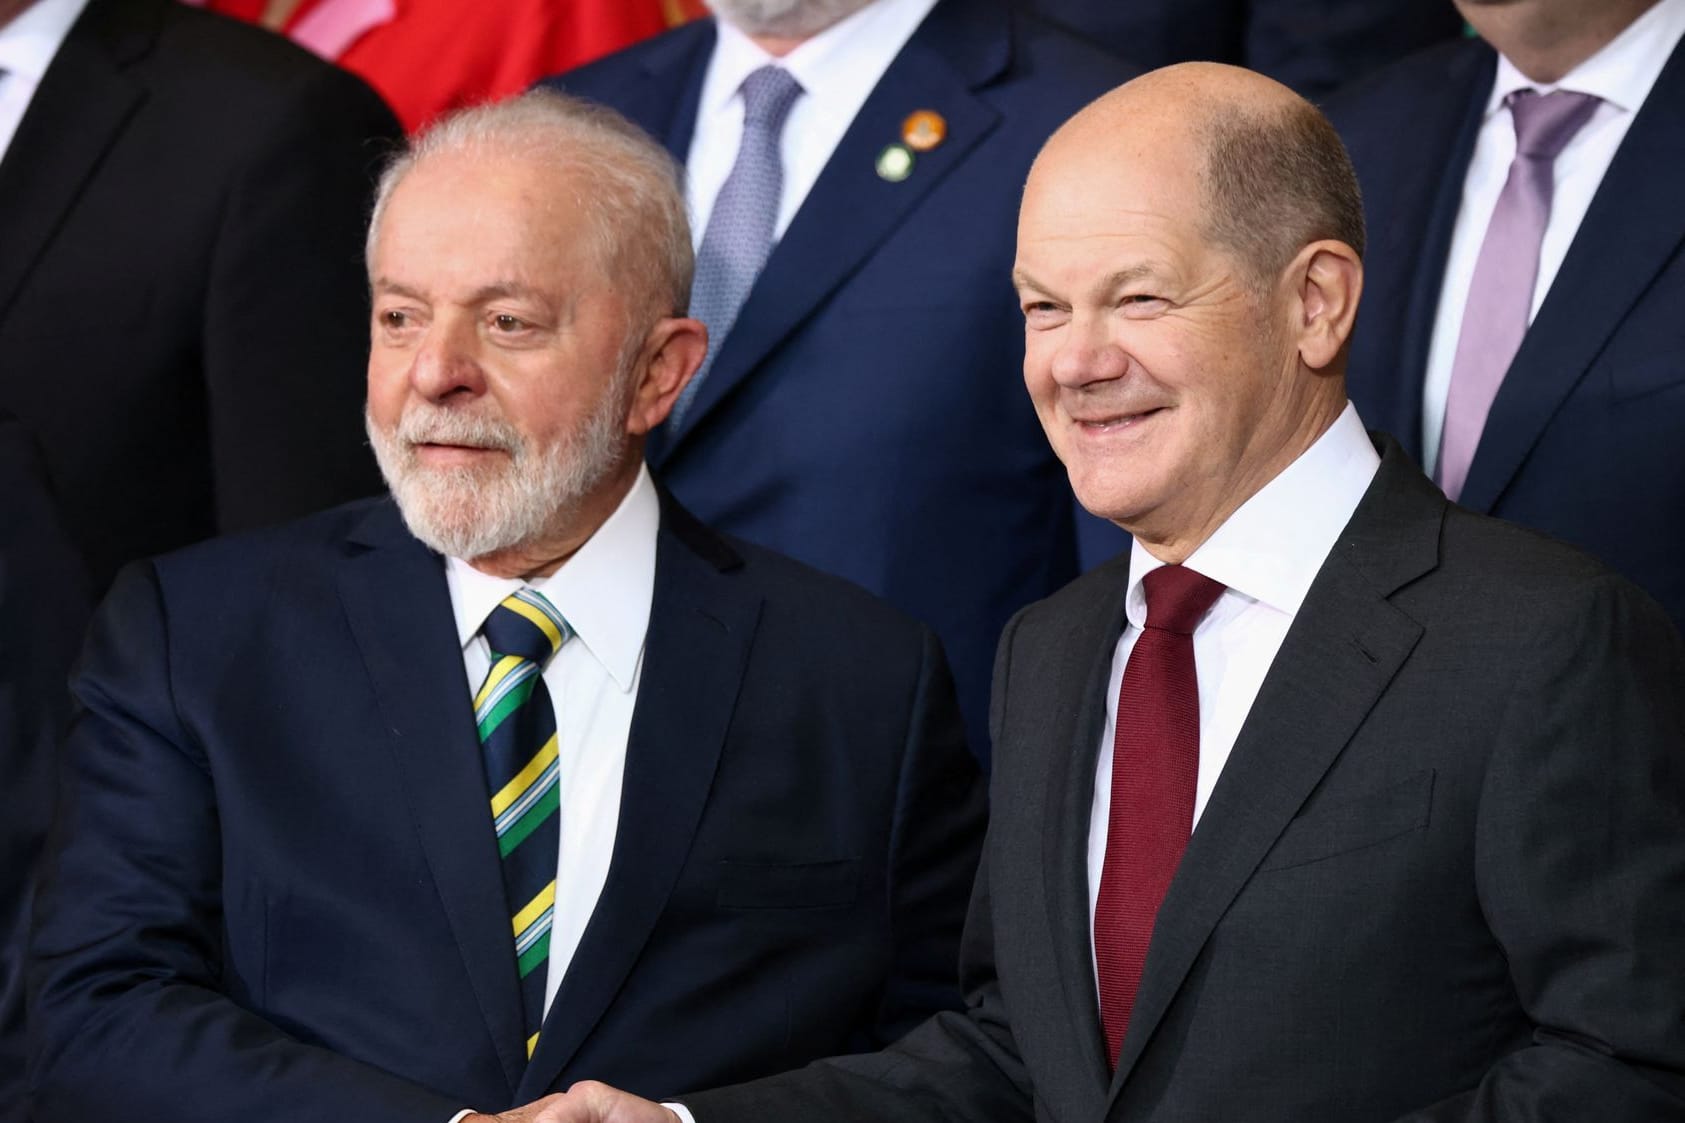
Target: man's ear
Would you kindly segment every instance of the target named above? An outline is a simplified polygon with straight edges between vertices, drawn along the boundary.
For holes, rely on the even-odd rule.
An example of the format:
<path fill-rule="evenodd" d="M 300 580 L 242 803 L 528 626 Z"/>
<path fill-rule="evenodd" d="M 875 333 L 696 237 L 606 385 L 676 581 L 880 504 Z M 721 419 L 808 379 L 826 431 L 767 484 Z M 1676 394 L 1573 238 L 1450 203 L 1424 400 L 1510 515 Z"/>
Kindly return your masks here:
<path fill-rule="evenodd" d="M 1294 330 L 1297 337 L 1300 358 L 1309 369 L 1320 371 L 1328 369 L 1338 359 L 1351 335 L 1362 289 L 1363 275 L 1361 259 L 1349 245 L 1335 240 L 1322 240 L 1303 247 L 1287 271 L 1293 287 Z"/>
<path fill-rule="evenodd" d="M 701 322 L 692 318 L 664 317 L 653 326 L 638 357 L 639 375 L 626 423 L 628 433 L 634 436 L 645 436 L 666 419 L 683 390 L 702 363 L 707 349 L 707 329 Z"/>

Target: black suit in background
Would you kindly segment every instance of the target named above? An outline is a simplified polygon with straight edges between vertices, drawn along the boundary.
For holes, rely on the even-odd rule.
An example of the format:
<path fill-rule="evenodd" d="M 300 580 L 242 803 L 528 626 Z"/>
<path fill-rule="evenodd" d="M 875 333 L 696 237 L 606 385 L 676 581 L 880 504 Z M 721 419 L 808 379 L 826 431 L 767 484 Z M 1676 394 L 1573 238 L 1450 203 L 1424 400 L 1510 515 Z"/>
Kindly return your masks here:
<path fill-rule="evenodd" d="M 829 1053 L 877 1047 L 957 998 L 953 962 L 982 832 L 982 784 L 965 746 L 946 668 L 932 634 L 854 588 L 765 551 L 719 539 L 670 502 L 663 509 L 652 608 L 608 879 L 528 1063 L 511 935 L 468 688 L 441 559 L 408 534 L 390 500 L 352 504 L 282 529 L 218 540 L 126 570 L 99 613 L 74 686 L 83 710 L 68 739 L 66 801 L 43 870 L 30 974 L 38 1123 L 305 1123 L 446 1123 L 459 1107 L 500 1110 L 599 1075 L 651 1094 L 775 1072 Z"/>
<path fill-rule="evenodd" d="M 1458 501 L 1466 507 L 1529 526 L 1588 550 L 1653 594 L 1685 630 L 1685 332 L 1685 70 L 1685 44 L 1675 48 L 1617 150 L 1494 400 Z M 1423 382 L 1464 182 L 1498 61 L 1490 45 L 1474 40 L 1422 53 L 1331 101 L 1327 111 L 1350 150 L 1362 187 L 1370 235 L 1363 302 L 1350 358 L 1349 393 L 1368 423 L 1394 434 L 1416 456 L 1423 440 Z"/>
<path fill-rule="evenodd" d="M 1411 52 L 1457 36 L 1465 23 L 1449 0 L 1030 0 L 1030 5 L 1129 60 L 1148 68 L 1195 60 L 1226 62 L 1263 72 L 1314 100 Z"/>
<path fill-rule="evenodd" d="M 121 563 L 227 530 L 278 520 L 380 490 L 359 423 L 367 349 L 366 283 L 360 252 L 373 167 L 400 130 L 388 110 L 362 82 L 259 30 L 163 0 L 91 0 L 45 74 L 0 167 L 0 399 L 38 434 L 71 537 L 85 556 L 96 589 L 105 587 Z"/>
<path fill-rule="evenodd" d="M 54 796 L 55 760 L 70 702 L 66 678 L 88 617 L 88 591 L 79 558 L 64 536 L 33 441 L 20 423 L 0 410 L 0 1123 L 25 1121 L 24 953 L 35 862 L 46 830 Z"/>
<path fill-rule="evenodd" d="M 1685 880 L 1685 648 L 1662 612 L 1646 595 L 1584 556 L 1510 525 L 1454 507 L 1389 443 L 1379 473 L 1316 579 L 1271 667 L 1161 907 L 1116 1077 L 1104 1063 L 1089 926 L 1085 849 L 1108 670 L 1123 621 L 1128 559 L 1113 562 L 1017 616 L 1004 635 L 995 678 L 991 825 L 961 957 L 969 1014 L 939 1016 L 884 1054 L 834 1061 L 760 1083 L 682 1098 L 701 1123 L 761 1119 L 1159 1123 L 1660 1123 L 1685 1117 L 1685 976 L 1678 959 Z"/>

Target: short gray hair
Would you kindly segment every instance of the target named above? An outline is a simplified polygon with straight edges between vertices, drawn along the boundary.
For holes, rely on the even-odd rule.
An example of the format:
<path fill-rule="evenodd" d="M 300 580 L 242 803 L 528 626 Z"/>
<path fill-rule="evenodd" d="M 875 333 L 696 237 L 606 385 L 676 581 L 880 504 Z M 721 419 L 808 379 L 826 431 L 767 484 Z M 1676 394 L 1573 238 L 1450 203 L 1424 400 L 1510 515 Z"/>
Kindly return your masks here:
<path fill-rule="evenodd" d="M 1258 283 L 1271 281 L 1304 246 L 1326 238 L 1344 242 L 1361 258 L 1365 248 L 1364 218 L 1359 184 L 1348 153 L 1328 119 L 1307 101 L 1288 106 L 1237 110 L 1230 105 L 1209 110 L 1199 128 L 1205 156 L 1201 177 L 1205 194 L 1207 236 L 1233 253 Z"/>
<path fill-rule="evenodd" d="M 571 179 L 574 203 L 586 214 L 596 260 L 609 275 L 630 281 L 644 328 L 661 317 L 687 315 L 695 261 L 678 164 L 657 142 L 612 109 L 548 89 L 536 89 L 508 99 L 447 114 L 417 135 L 385 168 L 379 180 L 367 235 L 366 254 L 372 261 L 383 216 L 395 189 L 415 166 L 438 154 L 485 153 L 537 160 L 553 166 Z"/>

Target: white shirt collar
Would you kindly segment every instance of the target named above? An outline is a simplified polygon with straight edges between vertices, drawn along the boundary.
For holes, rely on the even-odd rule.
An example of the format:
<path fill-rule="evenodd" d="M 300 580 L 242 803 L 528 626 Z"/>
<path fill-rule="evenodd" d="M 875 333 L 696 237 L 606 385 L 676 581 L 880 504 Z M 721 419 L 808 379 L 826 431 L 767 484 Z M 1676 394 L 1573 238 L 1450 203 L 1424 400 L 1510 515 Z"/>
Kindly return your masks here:
<path fill-rule="evenodd" d="M 10 76 L 18 76 L 38 84 L 88 0 L 38 0 L 0 30 L 0 68 Z"/>
<path fill-rule="evenodd" d="M 720 114 L 738 95 L 747 75 L 767 64 L 779 65 L 794 76 L 806 94 L 821 103 L 848 104 L 847 115 L 851 120 L 861 103 L 937 0 L 877 0 L 807 40 L 781 58 L 770 55 L 730 22 L 716 17 L 717 41 L 701 94 L 700 113 Z"/>
<path fill-rule="evenodd" d="M 604 524 L 551 576 L 530 581 L 500 578 L 481 572 L 460 558 L 446 558 L 446 578 L 462 648 L 477 641 L 479 630 L 494 607 L 523 585 L 541 592 L 573 627 L 577 638 L 600 663 L 622 692 L 632 690 L 649 623 L 653 594 L 657 537 L 660 522 L 659 501 L 647 469 L 641 467 L 633 486 Z"/>
<path fill-rule="evenodd" d="M 1561 89 L 1594 95 L 1621 112 L 1635 112 L 1640 108 L 1685 33 L 1685 0 L 1660 0 L 1609 43 L 1554 84 L 1540 84 L 1526 77 L 1504 55 L 1499 57 L 1494 85 L 1486 110 L 1487 120 L 1497 113 L 1510 93 L 1531 87 L 1543 94 Z"/>
<path fill-rule="evenodd" d="M 1381 461 L 1353 405 L 1348 402 L 1340 416 L 1307 450 L 1243 504 L 1183 563 L 1189 568 L 1225 585 L 1232 593 L 1262 603 L 1291 617 L 1296 614 L 1310 587 L 1372 481 Z M 1133 542 L 1125 612 L 1131 625 L 1142 627 L 1147 616 L 1142 578 L 1162 564 L 1137 541 Z"/>

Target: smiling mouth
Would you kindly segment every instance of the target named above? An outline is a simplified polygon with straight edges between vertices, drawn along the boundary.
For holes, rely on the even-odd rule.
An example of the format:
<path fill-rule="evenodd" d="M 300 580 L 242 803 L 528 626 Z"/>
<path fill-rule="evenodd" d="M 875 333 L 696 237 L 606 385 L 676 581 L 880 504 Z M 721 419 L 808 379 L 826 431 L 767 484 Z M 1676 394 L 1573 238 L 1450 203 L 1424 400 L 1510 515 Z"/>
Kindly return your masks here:
<path fill-rule="evenodd" d="M 1083 431 L 1093 433 L 1121 432 L 1137 426 L 1163 412 L 1167 407 L 1153 407 L 1147 409 L 1133 412 L 1113 414 L 1102 417 L 1072 419 Z"/>

